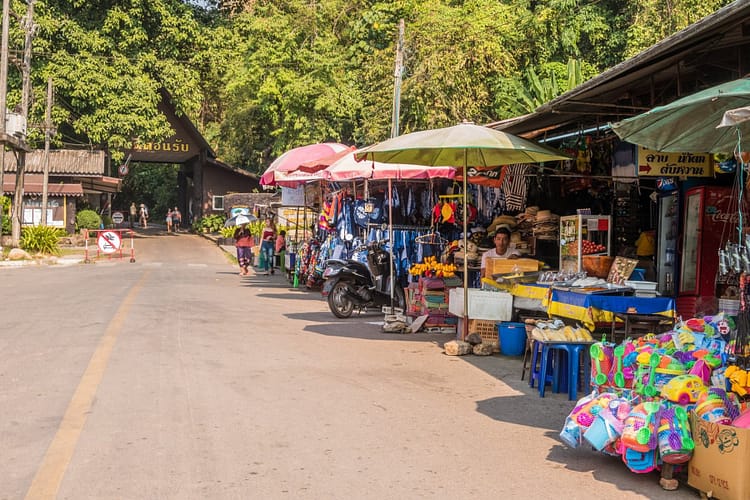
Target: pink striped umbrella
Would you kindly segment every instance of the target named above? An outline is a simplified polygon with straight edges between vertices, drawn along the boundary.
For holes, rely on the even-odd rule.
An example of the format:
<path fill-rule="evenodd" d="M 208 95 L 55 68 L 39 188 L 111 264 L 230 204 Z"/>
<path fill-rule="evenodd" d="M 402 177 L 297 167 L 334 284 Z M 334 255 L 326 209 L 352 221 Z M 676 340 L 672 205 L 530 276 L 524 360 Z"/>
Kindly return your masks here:
<path fill-rule="evenodd" d="M 384 179 L 401 180 L 443 178 L 454 179 L 456 172 L 456 168 L 445 166 L 430 166 L 386 163 L 367 161 L 357 161 L 355 157 L 356 151 L 352 151 L 325 169 L 318 173 L 330 181 L 343 181 L 357 179 Z"/>
<path fill-rule="evenodd" d="M 308 161 L 326 157 L 345 150 L 350 147 L 337 143 L 318 143 L 299 147 L 290 150 L 284 153 L 271 163 L 267 170 L 261 175 L 260 184 L 263 186 L 272 186 L 276 185 L 274 174 L 276 172 L 287 173 L 297 170 L 302 163 Z"/>

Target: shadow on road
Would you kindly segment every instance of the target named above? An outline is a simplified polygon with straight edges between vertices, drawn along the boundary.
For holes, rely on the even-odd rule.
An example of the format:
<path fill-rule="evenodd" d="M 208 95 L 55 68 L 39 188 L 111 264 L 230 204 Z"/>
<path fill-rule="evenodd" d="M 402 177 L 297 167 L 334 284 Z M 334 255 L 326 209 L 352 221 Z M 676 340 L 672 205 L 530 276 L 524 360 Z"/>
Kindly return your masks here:
<path fill-rule="evenodd" d="M 674 498 L 679 494 L 672 491 L 664 491 L 659 486 L 660 473 L 656 471 L 644 474 L 637 474 L 630 472 L 620 458 L 603 454 L 594 450 L 585 444 L 575 450 L 561 443 L 551 447 L 547 457 L 548 461 L 561 464 L 566 470 L 582 473 L 589 473 L 600 482 L 616 485 L 619 490 L 638 493 L 652 499 L 665 498 Z M 686 473 L 687 467 L 681 472 L 674 475 L 680 481 L 680 487 L 677 491 L 685 493 L 694 491 L 686 485 L 687 480 Z M 559 440 L 559 432 L 547 432 L 548 437 Z"/>
<path fill-rule="evenodd" d="M 448 340 L 452 339 L 453 335 L 423 333 L 409 334 L 394 334 L 381 332 L 378 325 L 369 325 L 364 329 L 362 324 L 365 317 L 358 321 L 346 320 L 340 320 L 336 323 L 330 323 L 330 313 L 308 313 L 308 315 L 318 314 L 327 315 L 329 322 L 305 326 L 303 330 L 326 336 L 333 336 L 357 339 L 372 340 L 402 341 L 409 342 L 428 342 L 441 345 Z M 382 321 L 382 314 L 373 316 L 373 323 Z"/>

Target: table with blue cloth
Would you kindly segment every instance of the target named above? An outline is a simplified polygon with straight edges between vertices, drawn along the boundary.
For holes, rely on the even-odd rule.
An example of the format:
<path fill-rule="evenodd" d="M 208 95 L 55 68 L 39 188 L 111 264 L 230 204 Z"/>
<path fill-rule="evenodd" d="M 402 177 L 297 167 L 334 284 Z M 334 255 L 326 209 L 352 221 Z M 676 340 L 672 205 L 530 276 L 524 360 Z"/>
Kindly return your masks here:
<path fill-rule="evenodd" d="M 549 296 L 547 305 L 548 315 L 577 320 L 592 331 L 593 331 L 597 324 L 608 323 L 613 325 L 616 319 L 615 315 L 631 314 L 661 316 L 674 321 L 675 315 L 675 299 L 667 297 L 645 297 L 606 295 L 563 290 L 553 288 Z"/>

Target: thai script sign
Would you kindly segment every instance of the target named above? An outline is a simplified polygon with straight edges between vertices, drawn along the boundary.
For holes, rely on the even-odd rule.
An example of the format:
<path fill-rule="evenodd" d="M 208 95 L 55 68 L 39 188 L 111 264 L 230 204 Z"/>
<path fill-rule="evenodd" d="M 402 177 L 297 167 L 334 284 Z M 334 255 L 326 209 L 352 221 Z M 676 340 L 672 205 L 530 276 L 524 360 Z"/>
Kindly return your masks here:
<path fill-rule="evenodd" d="M 713 177 L 712 156 L 708 153 L 676 153 L 660 152 L 640 146 L 638 148 L 638 172 L 639 176 L 659 177 Z"/>
<path fill-rule="evenodd" d="M 185 153 L 190 152 L 190 144 L 178 138 L 172 138 L 161 142 L 156 142 L 136 143 L 132 146 L 134 151 L 143 152 L 174 152 Z"/>

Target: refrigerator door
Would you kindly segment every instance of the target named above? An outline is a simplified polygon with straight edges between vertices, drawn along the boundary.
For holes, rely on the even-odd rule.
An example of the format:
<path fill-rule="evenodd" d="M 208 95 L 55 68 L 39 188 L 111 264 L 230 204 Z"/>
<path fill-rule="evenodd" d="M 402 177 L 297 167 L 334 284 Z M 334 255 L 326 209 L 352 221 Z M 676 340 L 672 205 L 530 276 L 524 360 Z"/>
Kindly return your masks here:
<path fill-rule="evenodd" d="M 658 203 L 658 218 L 659 224 L 657 238 L 656 261 L 658 291 L 663 296 L 675 296 L 675 285 L 678 281 L 677 248 L 679 229 L 679 202 L 678 193 L 674 192 L 660 197 Z"/>
<path fill-rule="evenodd" d="M 702 225 L 703 219 L 702 215 L 703 195 L 704 193 L 702 188 L 688 190 L 686 197 L 683 231 L 682 260 L 680 274 L 680 283 L 679 290 L 680 294 L 693 295 L 698 294 L 700 252 L 701 246 Z"/>

